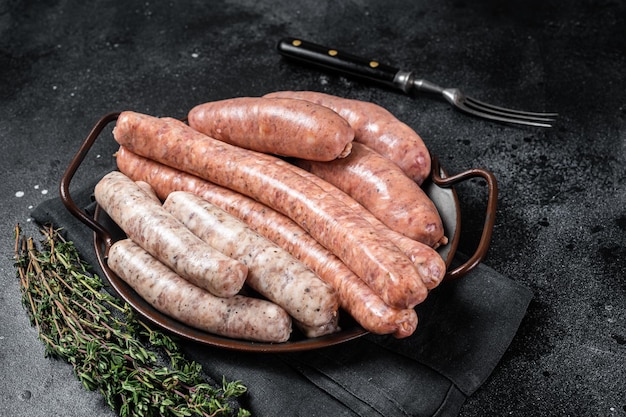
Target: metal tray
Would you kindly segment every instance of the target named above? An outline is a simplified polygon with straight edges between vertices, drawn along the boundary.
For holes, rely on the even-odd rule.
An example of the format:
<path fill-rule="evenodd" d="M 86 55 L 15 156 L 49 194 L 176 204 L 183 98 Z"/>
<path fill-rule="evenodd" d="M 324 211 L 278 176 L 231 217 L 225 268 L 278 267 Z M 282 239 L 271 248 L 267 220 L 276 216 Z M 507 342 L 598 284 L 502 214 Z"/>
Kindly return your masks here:
<path fill-rule="evenodd" d="M 344 312 L 340 320 L 341 331 L 330 335 L 314 338 L 307 338 L 294 331 L 290 340 L 284 343 L 266 343 L 234 339 L 211 334 L 186 325 L 156 310 L 143 299 L 108 267 L 106 258 L 111 245 L 125 235 L 103 210 L 97 206 L 93 217 L 75 204 L 70 195 L 70 183 L 88 152 L 106 126 L 116 121 L 120 113 L 111 113 L 102 117 L 95 125 L 84 141 L 65 172 L 60 183 L 60 193 L 62 201 L 69 212 L 94 231 L 94 249 L 99 263 L 109 284 L 123 300 L 139 313 L 146 321 L 182 338 L 206 345 L 233 350 L 259 352 L 286 352 L 310 350 L 338 344 L 360 337 L 368 333 Z M 497 202 L 497 182 L 492 173 L 483 169 L 475 168 L 449 176 L 440 165 L 437 158 L 433 157 L 431 177 L 423 186 L 426 193 L 430 196 L 441 215 L 446 235 L 449 239 L 448 243 L 437 249 L 445 261 L 448 268 L 444 280 L 459 279 L 476 267 L 485 258 L 491 239 Z M 464 262 L 456 267 L 452 266 L 461 234 L 461 225 L 459 201 L 454 185 L 471 178 L 482 177 L 488 184 L 488 198 L 483 231 L 475 253 Z"/>

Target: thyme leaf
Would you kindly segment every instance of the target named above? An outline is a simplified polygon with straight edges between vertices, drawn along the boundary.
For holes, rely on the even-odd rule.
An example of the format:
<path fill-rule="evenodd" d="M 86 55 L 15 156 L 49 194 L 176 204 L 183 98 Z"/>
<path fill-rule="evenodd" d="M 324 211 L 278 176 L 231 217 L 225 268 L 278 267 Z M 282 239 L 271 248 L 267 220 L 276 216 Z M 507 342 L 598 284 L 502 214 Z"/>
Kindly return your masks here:
<path fill-rule="evenodd" d="M 97 390 L 102 394 L 106 403 L 122 417 L 133 416 L 229 416 L 246 417 L 252 414 L 240 406 L 238 400 L 247 390 L 240 381 L 227 381 L 224 377 L 220 384 L 203 374 L 201 365 L 187 359 L 174 340 L 167 335 L 151 328 L 139 319 L 127 304 L 103 290 L 105 286 L 98 276 L 89 272 L 90 267 L 80 257 L 72 242 L 64 239 L 59 230 L 49 226 L 41 229 L 44 238 L 39 249 L 31 238 L 23 237 L 19 225 L 15 226 L 15 261 L 22 297 L 22 303 L 45 348 L 45 355 L 62 359 L 71 365 L 77 378 L 87 390 Z"/>

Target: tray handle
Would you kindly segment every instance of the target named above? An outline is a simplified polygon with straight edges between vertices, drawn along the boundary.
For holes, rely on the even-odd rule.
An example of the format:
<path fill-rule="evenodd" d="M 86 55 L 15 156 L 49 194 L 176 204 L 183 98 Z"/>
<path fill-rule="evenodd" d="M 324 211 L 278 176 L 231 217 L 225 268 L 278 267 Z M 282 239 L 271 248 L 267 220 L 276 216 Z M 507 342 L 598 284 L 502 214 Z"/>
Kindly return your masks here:
<path fill-rule="evenodd" d="M 497 204 L 498 190 L 497 181 L 494 175 L 490 171 L 479 168 L 475 168 L 450 176 L 442 177 L 438 158 L 433 156 L 432 163 L 432 181 L 437 185 L 441 187 L 451 187 L 456 184 L 471 178 L 480 177 L 486 180 L 488 187 L 488 198 L 484 224 L 483 229 L 479 243 L 475 252 L 469 259 L 459 266 L 447 272 L 443 280 L 451 280 L 460 278 L 476 267 L 485 257 L 489 247 L 495 222 L 495 216 Z"/>
<path fill-rule="evenodd" d="M 106 246 L 105 251 L 106 255 L 114 242 L 110 233 L 99 223 L 77 206 L 70 194 L 70 183 L 81 164 L 94 143 L 106 125 L 118 118 L 120 112 L 108 113 L 100 119 L 92 129 L 71 161 L 61 180 L 59 190 L 61 199 L 67 210 L 79 220 L 89 227 L 99 236 Z"/>

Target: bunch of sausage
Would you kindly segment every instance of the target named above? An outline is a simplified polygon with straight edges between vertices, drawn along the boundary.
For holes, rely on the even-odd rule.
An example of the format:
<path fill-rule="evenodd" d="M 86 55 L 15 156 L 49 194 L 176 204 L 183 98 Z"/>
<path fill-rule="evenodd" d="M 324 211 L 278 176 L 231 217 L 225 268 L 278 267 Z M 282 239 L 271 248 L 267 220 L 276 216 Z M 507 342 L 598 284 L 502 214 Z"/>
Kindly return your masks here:
<path fill-rule="evenodd" d="M 120 146 L 116 156 L 118 170 L 105 175 L 94 189 L 97 202 L 128 236 L 109 248 L 108 266 L 156 309 L 191 326 L 215 334 L 240 339 L 278 343 L 290 340 L 293 325 L 309 338 L 339 331 L 339 311 L 348 312 L 366 331 L 403 338 L 414 333 L 418 320 L 414 309 L 445 276 L 446 264 L 435 249 L 446 241 L 437 208 L 419 186 L 430 173 L 430 155 L 418 134 L 379 105 L 313 92 L 282 91 L 259 97 L 243 97 L 201 104 L 189 111 L 187 123 L 169 117 L 159 118 L 130 111 L 121 112 L 112 134 Z"/>

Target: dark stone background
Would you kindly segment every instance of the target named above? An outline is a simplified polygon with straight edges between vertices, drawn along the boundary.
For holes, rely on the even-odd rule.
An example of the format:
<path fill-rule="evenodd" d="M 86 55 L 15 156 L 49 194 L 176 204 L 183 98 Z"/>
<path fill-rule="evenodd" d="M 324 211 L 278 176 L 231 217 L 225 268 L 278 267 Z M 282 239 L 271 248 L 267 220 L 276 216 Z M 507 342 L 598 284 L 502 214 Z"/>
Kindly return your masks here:
<path fill-rule="evenodd" d="M 250 96 L 283 89 L 309 89 L 379 103 L 417 130 L 451 174 L 476 166 L 493 171 L 499 181 L 500 195 L 493 241 L 485 263 L 535 292 L 517 336 L 489 380 L 464 405 L 461 416 L 626 416 L 626 123 L 626 24 L 626 4 L 618 1 L 492 1 L 326 1 L 100 1 L 96 2 L 0 0 L 0 209 L 2 213 L 0 320 L 0 414 L 10 416 L 110 415 L 97 393 L 84 392 L 65 363 L 44 358 L 42 347 L 21 306 L 13 265 L 13 227 L 19 222 L 28 234 L 37 232 L 28 215 L 34 206 L 57 193 L 58 183 L 74 152 L 97 120 L 106 113 L 128 109 L 160 116 L 182 117 L 192 106 L 205 101 L 237 96 Z M 559 112 L 559 123 L 552 129 L 522 128 L 487 122 L 463 115 L 433 97 L 407 97 L 399 93 L 287 62 L 274 51 L 277 40 L 283 36 L 295 36 L 373 57 L 409 69 L 434 82 L 461 87 L 484 101 L 530 110 Z M 457 187 L 462 206 L 463 250 L 469 254 L 480 234 L 485 200 L 485 185 L 477 179 Z M 73 183 L 76 188 L 114 168 L 112 143 L 96 143 Z"/>

